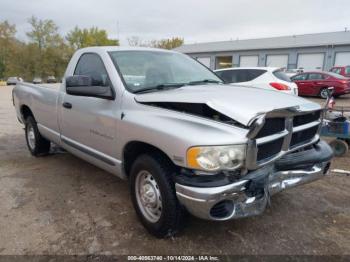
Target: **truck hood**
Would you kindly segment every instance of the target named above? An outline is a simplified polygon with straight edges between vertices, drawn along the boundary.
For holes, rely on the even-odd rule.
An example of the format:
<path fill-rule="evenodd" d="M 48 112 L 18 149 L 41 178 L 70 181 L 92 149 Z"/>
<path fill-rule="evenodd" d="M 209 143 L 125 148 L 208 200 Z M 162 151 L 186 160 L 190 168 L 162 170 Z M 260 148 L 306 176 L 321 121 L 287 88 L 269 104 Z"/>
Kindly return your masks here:
<path fill-rule="evenodd" d="M 177 103 L 200 104 L 204 104 L 216 111 L 248 127 L 258 115 L 264 114 L 272 111 L 290 108 L 302 109 L 306 111 L 317 110 L 321 108 L 318 104 L 314 103 L 302 98 L 296 96 L 285 94 L 281 92 L 248 87 L 224 85 L 198 85 L 194 86 L 185 86 L 180 88 L 163 91 L 135 95 L 135 101 L 142 103 Z"/>

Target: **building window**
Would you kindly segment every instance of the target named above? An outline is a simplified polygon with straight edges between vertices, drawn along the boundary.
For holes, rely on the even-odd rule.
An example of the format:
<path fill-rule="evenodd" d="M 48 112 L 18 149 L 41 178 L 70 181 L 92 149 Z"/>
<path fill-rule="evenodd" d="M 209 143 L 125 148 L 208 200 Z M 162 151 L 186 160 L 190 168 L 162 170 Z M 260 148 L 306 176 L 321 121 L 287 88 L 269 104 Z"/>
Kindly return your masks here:
<path fill-rule="evenodd" d="M 216 69 L 228 68 L 232 67 L 232 56 L 219 56 L 221 57 L 216 57 Z"/>

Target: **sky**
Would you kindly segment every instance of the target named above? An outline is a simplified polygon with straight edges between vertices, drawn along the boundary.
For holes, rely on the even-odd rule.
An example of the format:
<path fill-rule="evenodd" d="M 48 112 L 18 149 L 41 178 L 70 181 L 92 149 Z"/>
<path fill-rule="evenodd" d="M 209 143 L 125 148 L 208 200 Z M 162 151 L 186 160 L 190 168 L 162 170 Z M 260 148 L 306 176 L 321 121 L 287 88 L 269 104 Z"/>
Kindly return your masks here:
<path fill-rule="evenodd" d="M 0 21 L 7 20 L 17 26 L 17 38 L 26 41 L 26 33 L 30 28 L 27 22 L 28 18 L 33 15 L 41 19 L 51 19 L 58 25 L 60 33 L 65 34 L 75 27 L 86 28 L 94 26 L 107 30 L 110 38 L 119 38 L 123 46 L 128 44 L 127 39 L 133 36 L 137 36 L 144 40 L 161 39 L 176 36 L 183 37 L 186 43 L 194 43 L 279 36 L 321 32 L 342 31 L 347 27 L 350 31 L 350 0 L 294 0 L 290 1 L 276 0 L 218 0 L 214 1 L 204 0 L 146 0 L 140 1 L 130 0 L 12 0 L 0 0 Z"/>

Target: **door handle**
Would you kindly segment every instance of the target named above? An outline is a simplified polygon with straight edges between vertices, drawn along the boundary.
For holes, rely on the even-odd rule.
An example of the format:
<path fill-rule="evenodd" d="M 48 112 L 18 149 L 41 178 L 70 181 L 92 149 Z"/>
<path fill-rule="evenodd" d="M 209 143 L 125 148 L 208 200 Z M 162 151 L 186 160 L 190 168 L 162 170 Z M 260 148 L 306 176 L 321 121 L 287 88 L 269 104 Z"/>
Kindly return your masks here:
<path fill-rule="evenodd" d="M 65 108 L 70 109 L 72 108 L 72 104 L 67 102 L 65 102 L 61 105 Z"/>

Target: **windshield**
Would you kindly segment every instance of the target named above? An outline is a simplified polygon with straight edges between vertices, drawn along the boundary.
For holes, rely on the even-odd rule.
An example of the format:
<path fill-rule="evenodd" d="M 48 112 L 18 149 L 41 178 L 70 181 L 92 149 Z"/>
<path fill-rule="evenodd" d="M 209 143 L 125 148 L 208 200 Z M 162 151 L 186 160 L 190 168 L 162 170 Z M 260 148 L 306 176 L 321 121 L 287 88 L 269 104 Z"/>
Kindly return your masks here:
<path fill-rule="evenodd" d="M 134 93 L 140 91 L 153 89 L 159 87 L 180 87 L 189 84 L 214 83 L 222 83 L 222 80 L 204 66 L 186 55 L 178 53 L 155 51 L 115 51 L 109 53 L 112 60 L 124 81 L 128 90 Z"/>

